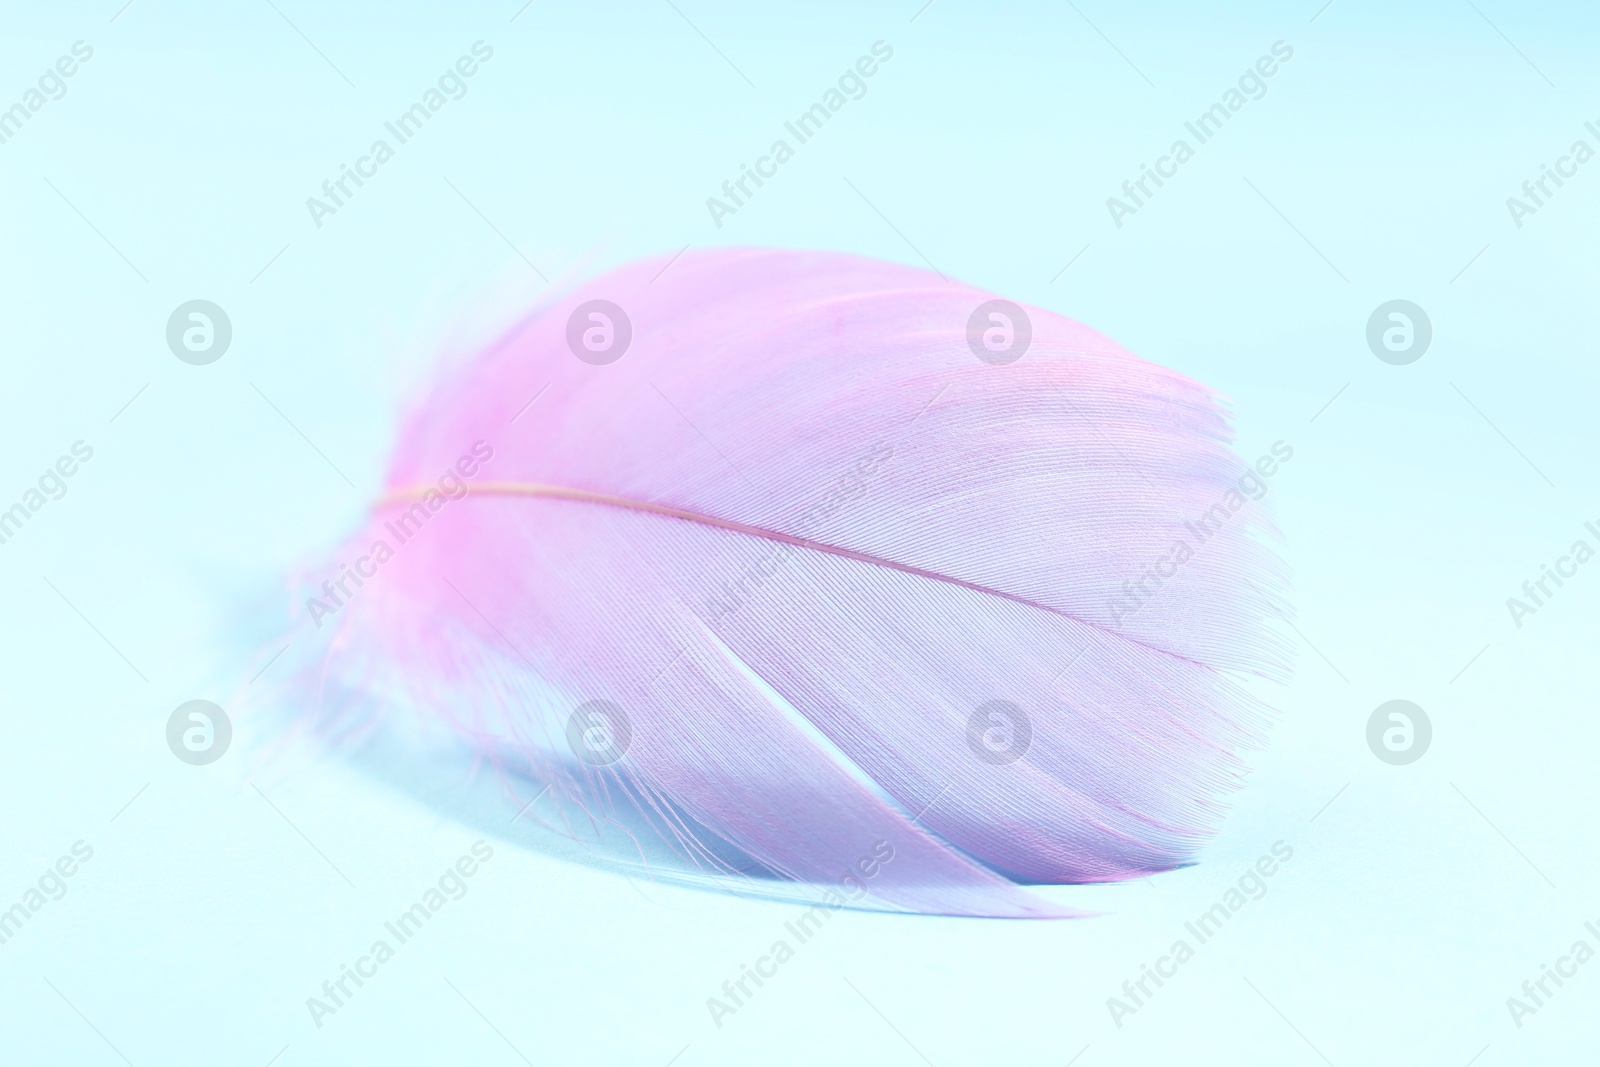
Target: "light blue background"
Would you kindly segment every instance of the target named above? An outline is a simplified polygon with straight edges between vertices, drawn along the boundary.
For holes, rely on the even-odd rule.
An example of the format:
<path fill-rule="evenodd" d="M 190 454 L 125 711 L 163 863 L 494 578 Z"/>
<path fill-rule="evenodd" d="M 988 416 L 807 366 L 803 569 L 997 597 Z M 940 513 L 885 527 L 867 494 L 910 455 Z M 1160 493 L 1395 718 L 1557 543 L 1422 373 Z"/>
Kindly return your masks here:
<path fill-rule="evenodd" d="M 0 907 L 81 838 L 95 856 L 0 954 L 0 1061 L 22 1064 L 437 1063 L 668 1064 L 919 1064 L 1129 1064 L 1594 1063 L 1600 963 L 1589 965 L 1519 1030 L 1504 1003 L 1599 918 L 1594 645 L 1600 565 L 1590 565 L 1519 631 L 1503 602 L 1600 518 L 1594 473 L 1596 161 L 1518 230 L 1504 202 L 1600 118 L 1596 12 L 1579 4 L 1428 3 L 1051 5 L 767 5 L 722 3 L 345 5 L 115 1 L 8 4 L 0 37 L 0 103 L 10 104 L 80 38 L 95 56 L 0 152 L 0 501 L 9 504 L 79 438 L 96 456 L 1 552 Z M 303 1003 L 480 835 L 328 761 L 272 784 L 271 807 L 246 780 L 250 737 L 212 768 L 183 766 L 164 747 L 167 714 L 194 696 L 230 702 L 275 648 L 269 632 L 239 633 L 288 567 L 347 531 L 379 483 L 397 412 L 436 355 L 482 339 L 548 289 L 527 262 L 558 283 L 635 257 L 727 243 L 836 248 L 921 265 L 1074 317 L 1230 396 L 1247 458 L 1283 438 L 1297 451 L 1271 485 L 1295 577 L 1302 658 L 1270 747 L 1200 866 L 1140 883 L 1050 891 L 1108 917 L 1056 925 L 841 915 L 720 1031 L 703 1002 L 771 943 L 796 909 L 635 882 L 504 846 L 450 907 L 319 1031 Z M 722 230 L 711 225 L 705 200 L 881 38 L 895 59 Z M 315 229 L 305 202 L 478 39 L 496 55 L 346 208 Z M 1104 1003 L 1280 838 L 1295 855 L 1225 930 L 1119 1030 Z M 1121 230 L 1104 204 L 1279 39 L 1295 58 Z M 173 359 L 162 334 L 172 308 L 199 296 L 226 308 L 236 336 L 224 360 L 198 369 Z M 1378 703 L 1403 696 L 1428 710 L 1436 736 L 1420 763 L 1391 768 L 1366 750 L 1364 723 Z M 1426 308 L 1436 337 L 1421 363 L 1392 368 L 1365 348 L 1366 316 L 1396 296 Z"/>

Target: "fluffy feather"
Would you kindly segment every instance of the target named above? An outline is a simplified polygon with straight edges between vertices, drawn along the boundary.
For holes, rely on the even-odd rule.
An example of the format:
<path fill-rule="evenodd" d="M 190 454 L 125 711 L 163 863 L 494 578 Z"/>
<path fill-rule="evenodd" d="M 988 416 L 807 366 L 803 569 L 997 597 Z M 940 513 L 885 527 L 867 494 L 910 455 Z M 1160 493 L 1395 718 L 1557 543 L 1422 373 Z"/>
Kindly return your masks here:
<path fill-rule="evenodd" d="M 1259 535 L 1271 525 L 1251 502 L 1199 544 L 1191 524 L 1226 498 L 1245 470 L 1231 451 L 1228 417 L 1207 388 L 1137 358 L 1080 323 L 1031 307 L 1032 343 L 1018 362 L 992 366 L 968 348 L 968 318 L 991 294 L 907 267 L 829 253 L 725 250 L 630 264 L 543 307 L 438 385 L 403 429 L 382 497 L 340 558 L 368 557 L 364 586 L 311 607 L 329 644 L 316 679 L 343 706 L 362 693 L 448 727 L 477 750 L 551 785 L 556 804 L 603 819 L 623 810 L 639 815 L 690 862 L 737 883 L 742 855 L 771 876 L 811 886 L 865 886 L 868 906 L 955 915 L 1058 917 L 1076 914 L 1018 886 L 1126 880 L 1190 863 L 1242 773 L 1238 750 L 1260 743 L 1269 717 L 1232 675 L 1283 673 L 1289 652 L 1271 624 L 1282 606 L 1283 572 Z M 568 348 L 568 319 L 580 303 L 613 300 L 631 320 L 633 338 L 620 361 L 594 366 Z M 1129 588 L 1182 540 L 1193 552 L 1132 612 Z M 575 748 L 609 739 L 624 755 L 605 766 L 574 757 Z"/>

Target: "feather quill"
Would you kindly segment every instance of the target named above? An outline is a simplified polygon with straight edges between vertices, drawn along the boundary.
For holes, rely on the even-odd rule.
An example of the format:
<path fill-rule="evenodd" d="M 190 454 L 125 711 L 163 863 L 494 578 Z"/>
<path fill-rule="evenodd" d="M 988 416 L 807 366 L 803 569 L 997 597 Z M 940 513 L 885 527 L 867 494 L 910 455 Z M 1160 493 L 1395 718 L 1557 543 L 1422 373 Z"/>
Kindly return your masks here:
<path fill-rule="evenodd" d="M 1284 570 L 1263 539 L 1276 534 L 1259 504 L 1233 505 L 1245 468 L 1232 452 L 1229 417 L 1208 388 L 1137 358 L 1082 324 L 1031 306 L 1022 359 L 984 360 L 968 323 L 993 294 L 904 266 L 833 253 L 733 249 L 638 262 L 583 285 L 532 314 L 437 384 L 402 428 L 382 497 L 339 557 L 360 559 L 361 584 L 307 590 L 326 652 L 302 684 L 315 686 L 324 723 L 357 706 L 445 729 L 476 752 L 549 785 L 554 805 L 593 819 L 628 811 L 693 866 L 736 889 L 746 867 L 793 886 L 865 889 L 861 906 L 937 914 L 1043 918 L 1081 914 L 1022 886 L 1123 880 L 1192 863 L 1245 769 L 1238 752 L 1262 743 L 1271 715 L 1241 684 L 1242 675 L 1283 676 L 1290 650 L 1272 623 L 1284 610 Z"/>

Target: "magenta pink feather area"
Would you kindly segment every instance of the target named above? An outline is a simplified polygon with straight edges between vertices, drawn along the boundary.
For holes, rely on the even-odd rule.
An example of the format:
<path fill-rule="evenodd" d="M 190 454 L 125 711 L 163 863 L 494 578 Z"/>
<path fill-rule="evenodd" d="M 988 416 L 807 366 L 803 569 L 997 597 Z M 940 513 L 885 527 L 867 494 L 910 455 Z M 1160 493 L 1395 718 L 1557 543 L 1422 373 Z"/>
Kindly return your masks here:
<path fill-rule="evenodd" d="M 1238 752 L 1262 744 L 1271 716 L 1240 680 L 1286 673 L 1290 651 L 1276 628 L 1286 584 L 1268 517 L 1238 489 L 1248 469 L 1232 452 L 1229 417 L 1206 387 L 1137 358 L 1089 328 L 1041 308 L 1025 308 L 1032 338 L 1014 363 L 981 360 L 969 342 L 969 319 L 995 295 L 912 268 L 833 253 L 720 249 L 630 264 L 552 302 L 441 380 L 403 427 L 382 498 L 338 558 L 366 557 L 364 583 L 311 609 L 326 647 L 313 684 L 323 703 L 364 692 L 385 715 L 414 717 L 548 787 L 550 809 L 602 820 L 626 808 L 689 863 L 732 885 L 745 877 L 728 855 L 747 857 L 768 876 L 804 887 L 865 887 L 862 906 L 951 915 L 1054 918 L 1082 914 L 1023 886 L 1124 880 L 1192 863 L 1245 771 Z M 580 358 L 591 327 L 620 359 Z"/>

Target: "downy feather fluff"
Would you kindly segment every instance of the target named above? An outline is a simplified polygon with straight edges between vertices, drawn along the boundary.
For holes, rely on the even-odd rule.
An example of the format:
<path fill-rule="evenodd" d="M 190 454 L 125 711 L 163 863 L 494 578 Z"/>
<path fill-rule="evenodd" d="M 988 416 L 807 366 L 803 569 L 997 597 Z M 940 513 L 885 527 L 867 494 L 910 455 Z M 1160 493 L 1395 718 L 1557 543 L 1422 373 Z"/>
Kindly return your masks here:
<path fill-rule="evenodd" d="M 1242 675 L 1282 676 L 1290 654 L 1276 627 L 1285 583 L 1260 506 L 1241 497 L 1228 417 L 1208 388 L 1142 360 L 1076 321 L 1030 306 L 1032 341 L 1019 361 L 991 365 L 968 346 L 968 319 L 992 294 L 909 267 L 826 252 L 718 250 L 634 263 L 551 301 L 441 380 L 403 426 L 382 497 L 336 558 L 357 561 L 362 580 L 305 590 L 324 651 L 298 680 L 325 731 L 378 721 L 441 730 L 501 769 L 549 787 L 539 818 L 648 826 L 689 867 L 736 891 L 756 878 L 812 895 L 831 887 L 865 907 L 967 916 L 1062 917 L 1080 914 L 1022 886 L 1123 880 L 1192 863 L 1244 771 L 1238 752 L 1261 743 L 1270 715 L 1239 683 Z M 632 330 L 622 358 L 602 366 L 577 357 L 567 338 L 575 309 L 598 298 L 623 308 Z"/>

